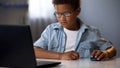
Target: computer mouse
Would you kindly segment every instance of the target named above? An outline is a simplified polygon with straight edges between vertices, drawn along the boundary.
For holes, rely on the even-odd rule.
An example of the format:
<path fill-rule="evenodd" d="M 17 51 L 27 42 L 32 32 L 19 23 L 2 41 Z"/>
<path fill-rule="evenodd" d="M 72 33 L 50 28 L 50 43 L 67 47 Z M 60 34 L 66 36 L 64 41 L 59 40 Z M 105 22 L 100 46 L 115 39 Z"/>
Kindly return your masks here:
<path fill-rule="evenodd" d="M 101 61 L 99 60 L 98 59 L 94 57 L 90 57 L 90 60 L 93 61 Z"/>

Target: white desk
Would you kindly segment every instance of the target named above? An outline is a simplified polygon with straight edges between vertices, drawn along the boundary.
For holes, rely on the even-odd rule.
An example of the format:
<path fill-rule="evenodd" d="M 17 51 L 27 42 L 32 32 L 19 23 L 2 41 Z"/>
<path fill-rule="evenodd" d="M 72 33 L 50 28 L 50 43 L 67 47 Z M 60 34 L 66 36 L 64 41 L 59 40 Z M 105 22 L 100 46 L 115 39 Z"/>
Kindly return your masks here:
<path fill-rule="evenodd" d="M 72 60 L 59 60 L 45 59 L 37 59 L 38 61 L 42 60 L 51 61 L 59 61 L 62 63 L 59 65 L 51 68 L 120 68 L 120 58 L 114 58 L 114 59 L 103 61 L 91 61 L 90 59 L 86 59 Z"/>

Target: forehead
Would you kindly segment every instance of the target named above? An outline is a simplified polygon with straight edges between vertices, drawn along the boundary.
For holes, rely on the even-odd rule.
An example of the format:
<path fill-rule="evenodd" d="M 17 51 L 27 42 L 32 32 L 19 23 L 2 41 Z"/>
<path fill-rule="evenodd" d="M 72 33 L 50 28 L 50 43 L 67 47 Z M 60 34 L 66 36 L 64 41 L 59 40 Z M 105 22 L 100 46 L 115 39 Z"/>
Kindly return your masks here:
<path fill-rule="evenodd" d="M 67 4 L 57 4 L 59 5 L 54 5 L 55 9 L 55 11 L 60 12 L 69 11 L 73 10 L 73 7 L 71 5 Z"/>

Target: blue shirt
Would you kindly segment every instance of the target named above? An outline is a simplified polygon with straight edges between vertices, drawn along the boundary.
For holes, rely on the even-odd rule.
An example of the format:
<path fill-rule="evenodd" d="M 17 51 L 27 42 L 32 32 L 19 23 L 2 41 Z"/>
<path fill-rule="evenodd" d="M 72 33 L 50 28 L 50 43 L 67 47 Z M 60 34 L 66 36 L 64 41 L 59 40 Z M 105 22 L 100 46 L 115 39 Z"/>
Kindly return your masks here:
<path fill-rule="evenodd" d="M 95 49 L 104 50 L 110 47 L 111 47 L 112 44 L 107 40 L 104 39 L 101 35 L 99 31 L 99 30 L 94 27 L 86 25 L 80 21 L 79 20 L 80 24 L 80 28 L 77 35 L 75 45 L 74 47 L 76 52 L 77 51 L 79 53 L 80 57 L 90 57 L 91 52 Z M 34 46 L 37 46 L 50 51 L 60 52 L 63 53 L 65 49 L 66 41 L 66 35 L 61 24 L 58 22 L 59 23 L 55 23 L 48 25 L 46 29 L 45 29 L 41 35 L 41 36 L 34 44 Z"/>

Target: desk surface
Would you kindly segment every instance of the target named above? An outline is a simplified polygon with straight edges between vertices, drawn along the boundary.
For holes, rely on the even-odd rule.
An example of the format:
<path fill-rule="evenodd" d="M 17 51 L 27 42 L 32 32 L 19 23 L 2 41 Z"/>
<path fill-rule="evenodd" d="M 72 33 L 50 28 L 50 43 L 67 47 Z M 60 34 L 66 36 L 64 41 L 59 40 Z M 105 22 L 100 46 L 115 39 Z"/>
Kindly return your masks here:
<path fill-rule="evenodd" d="M 120 68 L 120 58 L 114 58 L 109 60 L 103 61 L 91 61 L 90 59 L 86 59 L 72 60 L 59 60 L 45 59 L 37 59 L 38 61 L 42 60 L 47 61 L 59 61 L 62 63 L 59 65 L 51 68 Z"/>

